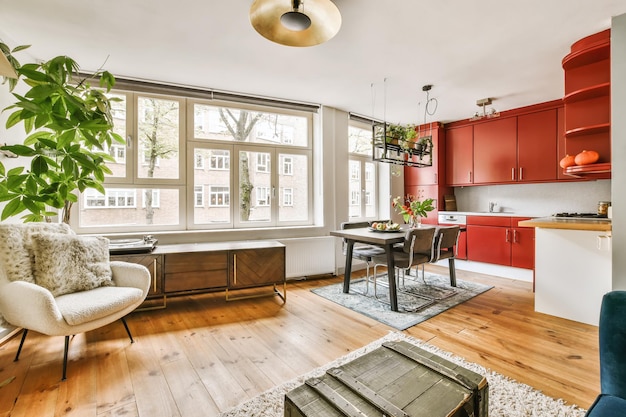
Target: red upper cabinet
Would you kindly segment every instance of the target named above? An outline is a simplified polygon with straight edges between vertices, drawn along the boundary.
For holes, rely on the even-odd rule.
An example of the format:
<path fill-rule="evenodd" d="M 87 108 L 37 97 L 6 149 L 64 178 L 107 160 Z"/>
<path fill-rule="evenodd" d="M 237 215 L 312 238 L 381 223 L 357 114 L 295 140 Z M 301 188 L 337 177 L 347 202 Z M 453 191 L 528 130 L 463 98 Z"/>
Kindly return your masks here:
<path fill-rule="evenodd" d="M 453 186 L 467 185 L 473 183 L 474 158 L 473 153 L 474 148 L 473 143 L 473 126 L 468 125 L 457 128 L 447 129 L 445 137 L 445 148 L 446 184 Z"/>
<path fill-rule="evenodd" d="M 505 183 L 517 180 L 517 118 L 510 117 L 477 124 L 474 127 L 474 184 L 495 183 Z"/>
<path fill-rule="evenodd" d="M 567 155 L 565 144 L 565 135 L 564 112 L 564 107 L 557 108 L 557 160 L 560 162 L 561 159 Z M 557 180 L 565 180 L 572 179 L 572 177 L 565 174 L 563 168 L 562 170 L 559 165 L 557 169 Z"/>
<path fill-rule="evenodd" d="M 557 149 L 557 109 L 553 109 L 519 116 L 517 123 L 517 151 L 518 159 L 517 180 L 521 182 L 532 181 L 553 181 L 557 179 L 558 164 Z"/>
<path fill-rule="evenodd" d="M 418 126 L 418 139 L 427 136 L 431 136 L 433 145 L 432 166 L 428 167 L 411 167 L 405 166 L 404 171 L 404 177 L 405 185 L 436 185 L 444 182 L 439 180 L 445 173 L 442 168 L 445 167 L 445 155 L 444 151 L 445 147 L 443 142 L 445 133 L 442 125 L 439 122 Z"/>

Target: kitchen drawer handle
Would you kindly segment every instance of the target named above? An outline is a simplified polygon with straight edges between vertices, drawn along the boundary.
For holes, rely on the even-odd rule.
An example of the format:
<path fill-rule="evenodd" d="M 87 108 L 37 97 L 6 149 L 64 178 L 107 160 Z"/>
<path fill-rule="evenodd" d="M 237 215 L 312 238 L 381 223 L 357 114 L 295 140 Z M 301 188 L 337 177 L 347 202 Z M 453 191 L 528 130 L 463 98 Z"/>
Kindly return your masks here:
<path fill-rule="evenodd" d="M 515 169 L 513 166 L 511 173 L 511 178 L 514 182 L 515 178 Z"/>
<path fill-rule="evenodd" d="M 598 250 L 602 250 L 602 243 L 604 239 L 607 239 L 607 250 L 611 250 L 611 240 L 610 236 L 604 235 L 598 235 L 597 238 L 597 248 Z"/>
<path fill-rule="evenodd" d="M 523 169 L 521 166 L 519 169 L 519 180 L 522 181 L 523 179 Z"/>
<path fill-rule="evenodd" d="M 509 229 L 506 229 L 505 234 L 505 242 L 509 242 Z"/>
<path fill-rule="evenodd" d="M 517 234 L 517 232 L 514 228 L 513 233 L 513 243 L 518 243 Z"/>
<path fill-rule="evenodd" d="M 232 284 L 237 285 L 237 257 L 236 253 L 234 254 L 233 255 L 233 270 L 234 268 L 233 274 L 234 283 Z"/>

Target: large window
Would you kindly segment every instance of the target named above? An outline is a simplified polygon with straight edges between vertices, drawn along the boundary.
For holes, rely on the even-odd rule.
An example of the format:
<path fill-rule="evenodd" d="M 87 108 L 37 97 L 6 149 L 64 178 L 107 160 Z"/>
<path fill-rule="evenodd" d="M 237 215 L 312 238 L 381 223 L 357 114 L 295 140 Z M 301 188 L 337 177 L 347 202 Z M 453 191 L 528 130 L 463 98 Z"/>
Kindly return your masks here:
<path fill-rule="evenodd" d="M 376 165 L 372 161 L 372 130 L 370 125 L 350 120 L 348 141 L 349 151 L 349 191 L 350 195 L 349 204 L 349 216 L 351 220 L 364 219 L 373 219 L 377 217 L 377 176 Z"/>
<path fill-rule="evenodd" d="M 115 93 L 114 114 L 115 131 L 127 139 L 127 145 L 115 145 L 107 150 L 116 160 L 108 164 L 114 173 L 106 178 L 104 195 L 88 189 L 78 205 L 78 229 L 82 231 L 125 231 L 207 229 L 217 229 L 270 226 L 312 225 L 312 131 L 313 112 L 213 100 L 191 99 L 176 95 L 161 95 L 119 91 Z"/>

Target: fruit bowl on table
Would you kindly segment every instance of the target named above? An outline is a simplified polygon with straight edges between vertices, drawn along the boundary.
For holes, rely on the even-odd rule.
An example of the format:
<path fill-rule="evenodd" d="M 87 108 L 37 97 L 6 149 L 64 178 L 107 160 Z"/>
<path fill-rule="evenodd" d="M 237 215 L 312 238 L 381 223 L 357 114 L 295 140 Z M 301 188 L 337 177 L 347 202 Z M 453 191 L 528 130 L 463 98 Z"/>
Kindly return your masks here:
<path fill-rule="evenodd" d="M 385 233 L 393 232 L 397 232 L 401 231 L 400 229 L 400 225 L 396 223 L 372 223 L 369 228 L 369 230 L 376 232 L 387 232 Z"/>

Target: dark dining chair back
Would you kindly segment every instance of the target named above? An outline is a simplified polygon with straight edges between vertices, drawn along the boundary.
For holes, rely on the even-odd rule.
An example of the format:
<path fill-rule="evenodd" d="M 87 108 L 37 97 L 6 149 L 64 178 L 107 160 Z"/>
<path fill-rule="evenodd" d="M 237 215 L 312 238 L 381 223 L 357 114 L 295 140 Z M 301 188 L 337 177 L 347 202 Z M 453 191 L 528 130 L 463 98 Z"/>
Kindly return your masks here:
<path fill-rule="evenodd" d="M 395 248 L 393 252 L 394 266 L 396 270 L 396 278 L 401 281 L 401 288 L 404 288 L 406 271 L 415 266 L 427 263 L 433 259 L 436 227 L 428 227 L 426 228 L 413 228 L 406 231 L 402 247 Z M 378 266 L 387 266 L 387 258 L 385 253 L 374 257 L 374 275 L 376 275 Z M 421 294 L 411 293 L 412 296 L 423 299 L 428 300 L 430 304 L 424 304 L 423 308 L 434 302 L 432 298 Z M 377 282 L 374 278 L 374 296 L 378 298 L 376 289 L 377 287 Z"/>
<path fill-rule="evenodd" d="M 457 287 L 456 279 L 456 275 L 454 259 L 456 258 L 458 241 L 460 233 L 460 226 L 440 226 L 437 231 L 435 242 L 434 256 L 431 262 L 436 262 L 444 259 L 448 259 L 450 279 L 450 286 Z"/>
<path fill-rule="evenodd" d="M 384 248 L 374 245 L 370 245 L 363 243 L 355 243 L 353 247 L 352 258 L 364 261 L 366 264 L 366 286 L 364 294 L 367 294 L 369 290 L 370 274 L 370 264 L 372 261 L 374 256 L 380 255 L 385 253 Z M 366 221 L 362 222 L 345 222 L 341 223 L 341 230 L 370 227 L 370 223 Z M 347 243 L 345 239 L 343 239 L 342 247 L 342 251 L 345 256 L 347 253 Z"/>

